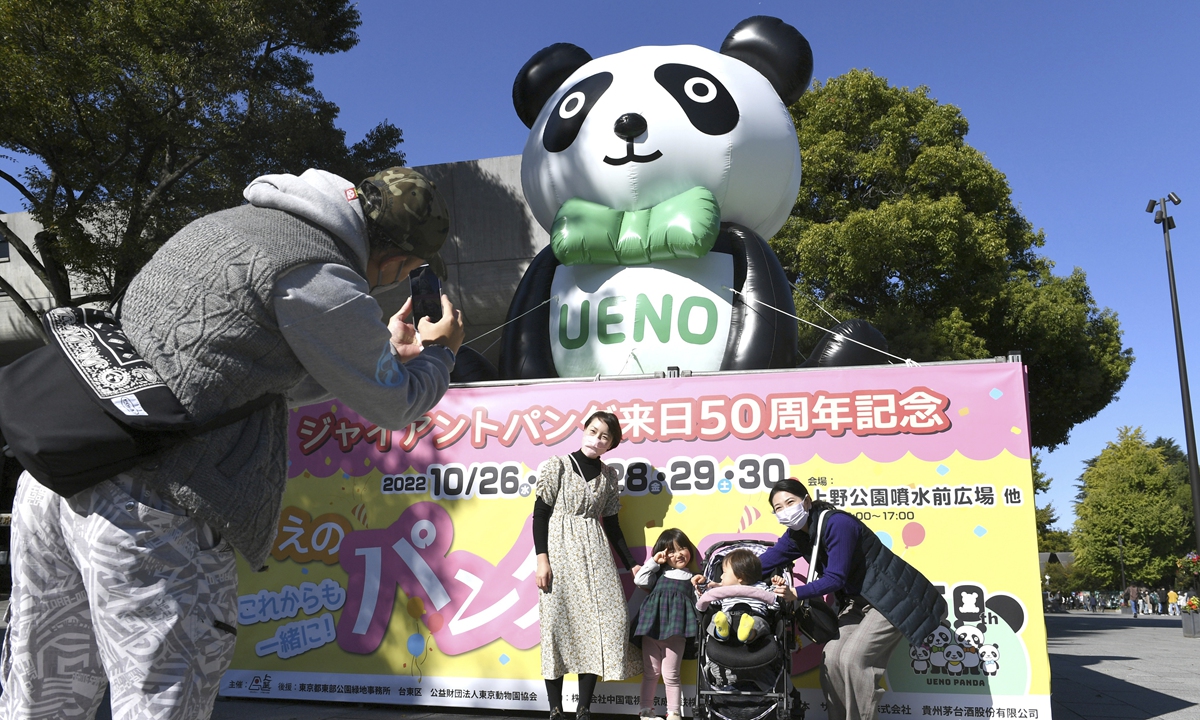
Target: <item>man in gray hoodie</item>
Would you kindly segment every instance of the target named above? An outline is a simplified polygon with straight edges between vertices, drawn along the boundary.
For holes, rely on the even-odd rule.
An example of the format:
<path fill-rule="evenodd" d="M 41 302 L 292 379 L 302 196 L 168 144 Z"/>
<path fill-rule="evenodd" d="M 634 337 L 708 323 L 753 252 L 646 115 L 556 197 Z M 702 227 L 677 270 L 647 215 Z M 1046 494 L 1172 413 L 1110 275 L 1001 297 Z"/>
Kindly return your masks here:
<path fill-rule="evenodd" d="M 172 237 L 132 281 L 123 301 L 122 322 L 129 339 L 199 423 L 268 395 L 275 399 L 242 420 L 195 437 L 138 467 L 66 499 L 50 492 L 26 473 L 19 479 L 12 532 L 13 583 L 8 631 L 0 662 L 0 718 L 91 718 L 109 684 L 114 718 L 207 718 L 211 713 L 221 677 L 231 661 L 237 625 L 235 548 L 253 568 L 261 568 L 272 546 L 286 479 L 288 408 L 334 397 L 380 427 L 400 429 L 421 417 L 443 397 L 464 333 L 460 314 L 443 295 L 443 319 L 412 323 L 410 302 L 385 323 L 372 292 L 396 284 L 424 262 L 441 268 L 438 252 L 449 230 L 448 212 L 434 185 L 408 168 L 390 168 L 356 185 L 322 170 L 259 177 L 243 191 L 248 204 L 200 218 Z"/>

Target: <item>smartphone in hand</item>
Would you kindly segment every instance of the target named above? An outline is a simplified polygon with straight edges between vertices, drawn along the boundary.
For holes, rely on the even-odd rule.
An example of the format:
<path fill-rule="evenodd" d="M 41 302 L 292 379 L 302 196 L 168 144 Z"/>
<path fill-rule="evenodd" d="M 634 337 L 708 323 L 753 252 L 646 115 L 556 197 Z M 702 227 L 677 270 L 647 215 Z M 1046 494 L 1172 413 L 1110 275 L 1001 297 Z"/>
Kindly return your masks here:
<path fill-rule="evenodd" d="M 442 317 L 441 292 L 441 281 L 428 265 L 424 265 L 410 272 L 410 292 L 412 300 L 412 321 L 415 326 L 421 318 L 428 317 L 431 322 L 438 322 Z"/>

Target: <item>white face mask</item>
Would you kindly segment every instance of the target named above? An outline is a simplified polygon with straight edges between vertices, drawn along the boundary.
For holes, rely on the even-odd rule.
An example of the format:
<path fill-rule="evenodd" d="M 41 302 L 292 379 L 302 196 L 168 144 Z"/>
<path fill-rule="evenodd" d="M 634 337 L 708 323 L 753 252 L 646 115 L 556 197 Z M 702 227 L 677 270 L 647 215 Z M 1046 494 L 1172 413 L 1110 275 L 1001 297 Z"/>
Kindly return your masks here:
<path fill-rule="evenodd" d="M 776 512 L 776 517 L 779 523 L 792 529 L 800 529 L 804 527 L 807 522 L 809 515 L 809 511 L 804 507 L 803 503 L 795 503 L 797 504 L 785 508 Z"/>
<path fill-rule="evenodd" d="M 604 446 L 603 442 L 598 436 L 590 435 L 585 435 L 582 440 L 581 446 L 581 450 L 586 457 L 594 459 L 599 457 L 608 448 Z"/>
<path fill-rule="evenodd" d="M 378 285 L 369 289 L 369 296 L 376 297 L 399 286 L 401 282 L 397 281 L 386 285 Z"/>
<path fill-rule="evenodd" d="M 407 277 L 403 276 L 404 264 L 402 263 L 396 270 L 391 282 L 384 283 L 383 271 L 382 267 L 377 268 L 375 285 L 369 288 L 369 295 L 376 297 L 399 286 Z"/>

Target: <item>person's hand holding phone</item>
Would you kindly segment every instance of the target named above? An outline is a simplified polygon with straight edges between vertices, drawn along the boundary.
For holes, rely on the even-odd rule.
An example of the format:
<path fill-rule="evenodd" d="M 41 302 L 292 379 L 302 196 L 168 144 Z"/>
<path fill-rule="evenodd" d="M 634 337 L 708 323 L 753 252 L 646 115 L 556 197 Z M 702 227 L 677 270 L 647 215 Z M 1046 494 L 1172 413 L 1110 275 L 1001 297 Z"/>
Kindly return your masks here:
<path fill-rule="evenodd" d="M 422 346 L 435 345 L 446 346 L 456 354 L 464 339 L 465 331 L 462 325 L 461 312 L 455 309 L 447 296 L 441 292 L 441 282 L 430 266 L 426 265 L 413 270 L 410 274 L 410 303 Z"/>
<path fill-rule="evenodd" d="M 398 312 L 391 317 L 388 323 L 388 328 L 391 334 L 390 342 L 397 356 L 401 362 L 407 362 L 420 354 L 422 346 L 415 327 L 411 321 L 412 309 L 412 301 L 410 297 L 404 304 Z"/>
<path fill-rule="evenodd" d="M 436 322 L 432 322 L 425 318 L 420 319 L 417 328 L 423 346 L 441 345 L 449 348 L 452 352 L 457 353 L 465 337 L 465 331 L 462 321 L 461 311 L 455 309 L 447 296 L 441 295 L 442 319 Z"/>
<path fill-rule="evenodd" d="M 412 305 L 414 322 L 418 322 L 425 317 L 435 323 L 443 317 L 441 302 L 443 296 L 441 281 L 429 265 L 424 265 L 412 270 L 409 276 L 410 286 L 410 298 Z"/>

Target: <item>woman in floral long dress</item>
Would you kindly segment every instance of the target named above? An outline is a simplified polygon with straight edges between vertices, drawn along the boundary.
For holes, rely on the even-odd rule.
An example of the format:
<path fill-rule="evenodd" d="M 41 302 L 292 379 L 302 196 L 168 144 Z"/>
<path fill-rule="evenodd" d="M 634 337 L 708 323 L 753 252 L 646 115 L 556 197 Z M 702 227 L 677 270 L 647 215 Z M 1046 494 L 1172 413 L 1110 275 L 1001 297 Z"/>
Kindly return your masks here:
<path fill-rule="evenodd" d="M 619 526 L 620 493 L 617 471 L 601 462 L 599 456 L 618 445 L 622 436 L 618 419 L 611 413 L 600 411 L 587 418 L 581 449 L 566 456 L 553 456 L 539 468 L 533 527 L 537 565 L 541 642 L 542 673 L 546 683 L 551 720 L 562 720 L 562 676 L 572 672 L 579 675 L 578 720 L 590 720 L 590 704 L 597 680 L 623 680 L 642 672 L 640 654 L 628 641 L 626 601 L 609 546 L 616 549 L 627 569 L 636 574 L 640 566 L 635 566 Z"/>

